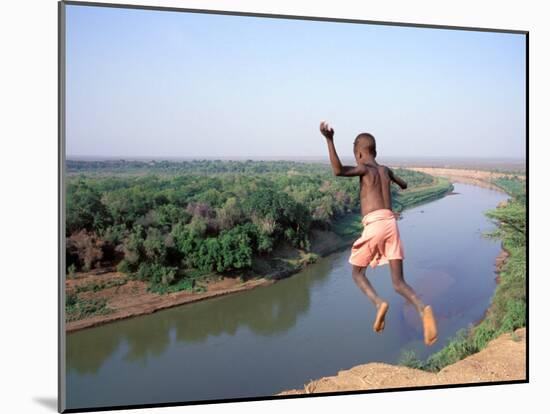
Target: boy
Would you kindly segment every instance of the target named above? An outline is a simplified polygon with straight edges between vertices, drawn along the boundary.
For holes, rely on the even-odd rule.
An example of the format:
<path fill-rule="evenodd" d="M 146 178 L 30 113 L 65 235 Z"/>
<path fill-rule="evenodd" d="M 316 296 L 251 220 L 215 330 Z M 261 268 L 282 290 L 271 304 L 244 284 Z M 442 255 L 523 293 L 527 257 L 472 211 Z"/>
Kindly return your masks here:
<path fill-rule="evenodd" d="M 352 265 L 352 275 L 355 282 L 362 291 L 373 303 L 377 309 L 373 330 L 379 334 L 385 327 L 385 315 L 390 305 L 379 297 L 364 273 L 368 265 L 372 267 L 389 263 L 392 280 L 395 291 L 403 296 L 417 309 L 423 322 L 425 345 L 433 345 L 437 339 L 437 328 L 432 308 L 424 304 L 404 279 L 402 261 L 404 257 L 395 214 L 392 210 L 390 186 L 392 181 L 403 189 L 407 188 L 407 183 L 394 174 L 392 170 L 376 162 L 376 143 L 372 134 L 362 133 L 357 136 L 354 142 L 354 153 L 357 166 L 343 166 L 340 161 L 333 142 L 334 131 L 324 120 L 320 125 L 320 130 L 327 142 L 330 160 L 333 171 L 336 176 L 353 177 L 358 176 L 360 183 L 360 198 L 362 221 L 364 229 L 360 238 L 354 242 L 349 260 Z"/>

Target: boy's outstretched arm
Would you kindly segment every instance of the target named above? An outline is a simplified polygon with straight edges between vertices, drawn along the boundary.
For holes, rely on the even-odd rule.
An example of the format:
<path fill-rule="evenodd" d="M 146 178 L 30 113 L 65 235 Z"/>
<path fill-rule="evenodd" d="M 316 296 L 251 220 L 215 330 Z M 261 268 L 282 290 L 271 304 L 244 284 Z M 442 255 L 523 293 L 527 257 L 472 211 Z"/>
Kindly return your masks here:
<path fill-rule="evenodd" d="M 335 148 L 333 140 L 334 135 L 334 131 L 329 125 L 329 124 L 323 121 L 320 125 L 320 130 L 322 134 L 326 139 L 329 153 L 329 156 L 334 175 L 339 176 L 346 176 L 348 177 L 364 175 L 366 172 L 366 167 L 361 165 L 355 166 L 346 166 L 342 165 Z"/>
<path fill-rule="evenodd" d="M 390 168 L 388 168 L 388 172 L 391 180 L 392 181 L 398 185 L 401 189 L 406 189 L 407 187 L 407 183 L 402 179 L 396 175 L 394 173 Z"/>

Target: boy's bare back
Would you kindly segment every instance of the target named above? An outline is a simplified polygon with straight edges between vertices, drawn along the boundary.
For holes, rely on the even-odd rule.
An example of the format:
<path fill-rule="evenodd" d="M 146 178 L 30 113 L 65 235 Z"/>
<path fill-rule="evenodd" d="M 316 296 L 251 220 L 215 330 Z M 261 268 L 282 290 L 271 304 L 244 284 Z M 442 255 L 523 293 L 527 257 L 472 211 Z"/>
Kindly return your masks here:
<path fill-rule="evenodd" d="M 365 173 L 359 176 L 360 184 L 360 195 L 361 213 L 363 216 L 373 211 L 380 209 L 392 209 L 391 194 L 390 187 L 391 181 L 388 168 L 382 165 L 375 164 L 373 165 L 365 163 Z"/>

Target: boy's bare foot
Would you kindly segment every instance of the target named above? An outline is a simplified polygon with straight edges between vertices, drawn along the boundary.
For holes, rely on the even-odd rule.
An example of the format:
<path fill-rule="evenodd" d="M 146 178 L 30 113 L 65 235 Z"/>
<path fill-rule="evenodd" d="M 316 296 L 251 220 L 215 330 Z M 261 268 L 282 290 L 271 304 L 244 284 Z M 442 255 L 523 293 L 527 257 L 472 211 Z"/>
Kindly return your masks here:
<path fill-rule="evenodd" d="M 426 345 L 430 346 L 434 344 L 437 340 L 437 329 L 435 317 L 434 317 L 432 308 L 428 304 L 424 309 L 422 313 L 422 317 L 424 329 L 424 341 Z"/>
<path fill-rule="evenodd" d="M 383 302 L 379 305 L 377 305 L 377 313 L 374 324 L 373 325 L 373 330 L 378 333 L 382 332 L 385 326 L 385 316 L 388 310 L 389 306 L 387 302 Z"/>

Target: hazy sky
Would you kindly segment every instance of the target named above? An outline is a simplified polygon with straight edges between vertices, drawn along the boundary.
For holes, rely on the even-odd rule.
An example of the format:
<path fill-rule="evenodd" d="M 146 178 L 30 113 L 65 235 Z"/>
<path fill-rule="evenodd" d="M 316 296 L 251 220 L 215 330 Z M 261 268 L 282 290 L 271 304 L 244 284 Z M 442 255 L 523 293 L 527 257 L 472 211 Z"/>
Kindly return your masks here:
<path fill-rule="evenodd" d="M 371 132 L 377 138 L 379 155 L 408 157 L 431 156 L 522 157 L 525 153 L 525 35 L 291 20 L 107 8 L 68 5 L 67 13 L 67 156 L 167 157 L 326 156 L 325 142 L 318 132 L 319 120 L 328 120 L 334 125 L 336 146 L 342 157 L 351 155 L 352 141 L 359 132 Z"/>

